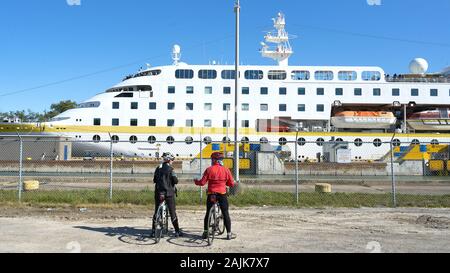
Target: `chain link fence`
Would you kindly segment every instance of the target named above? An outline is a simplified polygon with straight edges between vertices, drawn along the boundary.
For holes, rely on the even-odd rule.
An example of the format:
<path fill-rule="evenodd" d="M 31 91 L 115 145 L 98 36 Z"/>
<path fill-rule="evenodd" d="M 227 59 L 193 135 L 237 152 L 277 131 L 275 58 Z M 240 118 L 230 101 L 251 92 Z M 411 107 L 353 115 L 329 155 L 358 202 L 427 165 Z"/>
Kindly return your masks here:
<path fill-rule="evenodd" d="M 403 206 L 450 206 L 450 143 L 403 143 L 395 139 L 389 142 L 376 141 L 370 142 L 345 142 L 340 139 L 328 141 L 324 137 L 310 143 L 298 135 L 294 141 L 283 138 L 276 142 L 270 142 L 263 138 L 258 142 L 250 142 L 244 138 L 239 144 L 239 189 L 235 195 L 230 196 L 230 203 L 237 206 L 306 206 L 310 207 L 341 206 L 347 207 L 376 206 L 390 207 Z M 162 142 L 149 138 L 146 142 L 131 138 L 125 142 L 113 137 L 109 140 L 80 141 L 61 137 L 3 136 L 0 140 L 0 202 L 67 203 L 71 204 L 114 203 L 148 205 L 153 203 L 153 174 L 164 152 L 170 152 L 176 156 L 173 166 L 179 178 L 177 203 L 183 205 L 199 205 L 204 203 L 206 187 L 195 186 L 192 179 L 200 177 L 211 163 L 210 156 L 212 152 L 221 151 L 226 155 L 224 165 L 234 173 L 234 143 L 200 137 L 196 140 L 189 138 L 182 142 L 171 139 Z"/>

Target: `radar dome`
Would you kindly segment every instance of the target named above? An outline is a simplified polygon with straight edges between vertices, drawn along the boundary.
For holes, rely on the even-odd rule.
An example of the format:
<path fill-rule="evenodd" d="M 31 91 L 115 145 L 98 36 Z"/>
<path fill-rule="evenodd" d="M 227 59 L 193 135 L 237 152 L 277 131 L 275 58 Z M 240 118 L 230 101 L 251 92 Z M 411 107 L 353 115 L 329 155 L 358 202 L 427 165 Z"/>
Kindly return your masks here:
<path fill-rule="evenodd" d="M 428 63 L 425 59 L 421 58 L 416 58 L 410 62 L 409 68 L 411 73 L 414 74 L 425 74 L 428 69 Z"/>
<path fill-rule="evenodd" d="M 173 48 L 173 53 L 175 54 L 179 54 L 181 51 L 181 49 L 179 45 L 174 45 Z"/>

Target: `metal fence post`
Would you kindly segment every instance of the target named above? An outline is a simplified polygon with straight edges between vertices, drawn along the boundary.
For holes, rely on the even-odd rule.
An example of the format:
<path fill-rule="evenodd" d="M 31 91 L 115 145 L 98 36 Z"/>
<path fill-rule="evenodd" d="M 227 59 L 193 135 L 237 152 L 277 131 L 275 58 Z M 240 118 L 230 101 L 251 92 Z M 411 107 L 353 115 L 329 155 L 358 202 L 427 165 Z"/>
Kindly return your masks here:
<path fill-rule="evenodd" d="M 390 148 L 391 154 L 390 152 L 391 168 L 391 172 L 392 190 L 393 206 L 394 208 L 397 206 L 396 193 L 396 185 L 394 169 L 393 160 L 394 154 L 392 140 L 391 140 L 390 144 Z"/>
<path fill-rule="evenodd" d="M 111 136 L 110 138 L 110 184 L 109 195 L 110 201 L 112 201 L 113 195 L 113 142 Z"/>
<path fill-rule="evenodd" d="M 202 140 L 202 135 L 200 132 L 200 161 L 199 165 L 200 167 L 199 174 L 200 178 L 198 179 L 201 179 L 202 175 L 202 162 L 203 154 L 202 149 L 203 151 Z M 202 203 L 203 197 L 203 188 L 201 185 L 200 190 L 200 203 Z"/>
<path fill-rule="evenodd" d="M 18 193 L 18 197 L 20 203 L 22 198 L 23 180 L 23 141 L 22 137 L 18 134 L 18 135 L 20 142 L 20 146 L 19 165 L 19 178 Z"/>
<path fill-rule="evenodd" d="M 295 142 L 294 141 L 295 149 L 295 177 L 296 185 L 295 189 L 296 193 L 296 202 L 298 206 L 299 200 L 299 178 L 298 161 L 298 145 L 297 141 L 298 137 L 298 130 L 297 130 Z"/>

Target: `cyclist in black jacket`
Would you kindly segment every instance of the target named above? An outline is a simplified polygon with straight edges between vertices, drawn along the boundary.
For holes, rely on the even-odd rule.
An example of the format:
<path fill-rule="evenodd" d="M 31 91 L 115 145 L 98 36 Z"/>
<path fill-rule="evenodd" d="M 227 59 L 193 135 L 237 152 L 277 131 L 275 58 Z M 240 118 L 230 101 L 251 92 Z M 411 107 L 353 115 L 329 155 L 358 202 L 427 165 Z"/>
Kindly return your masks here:
<path fill-rule="evenodd" d="M 159 196 L 164 194 L 166 202 L 168 206 L 171 219 L 173 226 L 175 230 L 175 235 L 178 237 L 182 236 L 182 233 L 180 229 L 176 212 L 175 198 L 176 194 L 176 184 L 178 184 L 178 179 L 176 173 L 171 165 L 175 158 L 171 153 L 164 153 L 162 157 L 163 157 L 163 163 L 156 168 L 153 181 L 155 184 L 155 210 L 153 218 L 152 231 L 151 237 L 154 237 L 155 229 L 156 214 L 159 206 Z"/>

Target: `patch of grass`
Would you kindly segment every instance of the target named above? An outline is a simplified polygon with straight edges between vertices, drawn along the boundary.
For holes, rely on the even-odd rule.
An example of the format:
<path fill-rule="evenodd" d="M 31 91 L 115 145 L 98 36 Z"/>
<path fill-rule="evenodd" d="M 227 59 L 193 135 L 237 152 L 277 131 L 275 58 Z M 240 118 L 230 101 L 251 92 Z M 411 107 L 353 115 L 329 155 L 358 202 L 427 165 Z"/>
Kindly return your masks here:
<path fill-rule="evenodd" d="M 229 197 L 229 203 L 233 206 L 241 207 L 256 206 L 279 206 L 302 207 L 392 207 L 392 194 L 343 193 L 333 193 L 329 194 L 317 193 L 300 193 L 299 198 L 299 204 L 297 204 L 293 193 L 269 191 L 256 189 L 247 189 L 237 195 Z M 103 190 L 41 191 L 33 192 L 23 192 L 22 197 L 22 204 L 29 204 L 34 206 L 51 205 L 67 205 L 71 206 L 88 205 L 102 206 L 113 205 L 125 206 L 130 205 L 134 205 L 145 206 L 154 205 L 154 192 L 149 189 L 139 191 L 121 190 L 114 190 L 112 202 L 109 199 L 109 190 Z M 409 195 L 399 194 L 397 197 L 397 205 L 401 207 L 450 207 L 450 195 Z M 206 195 L 204 192 L 201 200 L 199 191 L 180 191 L 176 200 L 177 206 L 204 206 L 206 201 Z M 0 190 L 0 205 L 12 205 L 18 203 L 18 196 L 16 191 L 6 190 Z"/>

